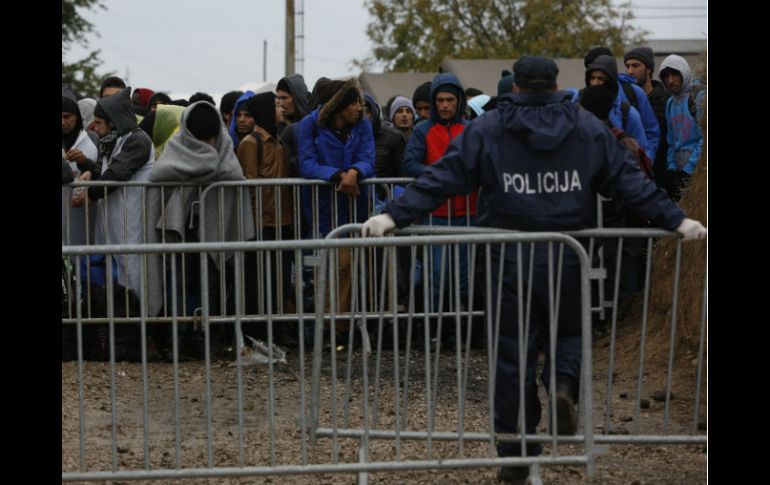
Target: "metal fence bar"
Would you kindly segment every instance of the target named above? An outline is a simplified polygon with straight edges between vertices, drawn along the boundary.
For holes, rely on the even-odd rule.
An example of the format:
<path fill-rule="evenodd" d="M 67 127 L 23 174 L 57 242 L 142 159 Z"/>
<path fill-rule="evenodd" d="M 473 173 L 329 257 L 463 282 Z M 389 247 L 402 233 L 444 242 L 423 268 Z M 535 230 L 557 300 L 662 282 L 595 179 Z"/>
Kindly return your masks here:
<path fill-rule="evenodd" d="M 675 341 L 677 320 L 678 306 L 679 285 L 681 266 L 682 241 L 678 239 L 676 247 L 675 272 L 674 277 L 673 299 L 670 344 L 670 348 L 667 373 L 665 394 L 664 415 L 664 433 L 668 430 L 672 379 L 673 364 L 675 348 Z"/>
<path fill-rule="evenodd" d="M 699 336 L 696 379 L 696 385 L 692 434 L 696 434 L 699 423 L 700 399 L 703 368 L 704 352 L 704 348 L 706 337 L 706 331 L 708 291 L 708 272 L 706 272 L 706 280 L 704 283 L 704 288 L 701 323 Z M 706 269 L 709 263 L 706 261 Z"/>
<path fill-rule="evenodd" d="M 650 291 L 651 260 L 652 258 L 652 239 L 648 237 L 647 244 L 646 269 L 645 274 L 644 293 L 644 297 L 640 341 L 639 371 L 637 375 L 637 391 L 634 410 L 634 434 L 639 434 L 641 405 L 641 398 L 643 390 L 643 386 L 645 349 L 645 342 L 647 333 L 648 315 L 648 303 Z"/>
<path fill-rule="evenodd" d="M 512 232 L 484 232 L 484 229 L 465 231 L 466 228 L 450 226 L 449 228 L 413 228 L 415 232 L 426 231 L 421 236 L 408 236 L 409 231 L 399 234 L 400 237 L 360 240 L 359 238 L 324 241 L 304 240 L 304 241 L 280 240 L 274 241 L 147 244 L 140 245 L 62 246 L 62 255 L 72 256 L 78 263 L 75 270 L 77 282 L 89 279 L 82 277 L 80 259 L 90 254 L 105 253 L 109 262 L 111 259 L 125 260 L 128 255 L 141 255 L 141 294 L 145 297 L 139 299 L 140 311 L 127 310 L 127 316 L 121 316 L 112 303 L 112 296 L 108 302 L 107 317 L 82 318 L 85 309 L 77 304 L 72 311 L 75 314 L 75 319 L 62 319 L 78 328 L 78 355 L 80 369 L 79 397 L 80 397 L 81 455 L 80 457 L 80 474 L 84 474 L 88 481 L 100 473 L 107 473 L 113 480 L 128 472 L 129 480 L 147 476 L 146 472 L 156 473 L 179 471 L 183 477 L 189 470 L 201 470 L 182 467 L 180 442 L 181 442 L 178 323 L 191 321 L 186 316 L 186 304 L 180 313 L 179 300 L 185 298 L 185 258 L 179 264 L 182 266 L 182 291 L 180 295 L 176 255 L 199 254 L 201 257 L 201 273 L 207 277 L 201 280 L 203 315 L 206 346 L 207 454 L 209 467 L 202 476 L 226 476 L 218 473 L 228 467 L 213 467 L 214 449 L 212 423 L 213 423 L 211 357 L 210 354 L 210 323 L 226 324 L 233 323 L 236 328 L 246 321 L 267 321 L 268 343 L 273 344 L 273 322 L 286 322 L 293 318 L 301 322 L 312 317 L 305 315 L 304 308 L 297 311 L 296 315 L 274 314 L 274 306 L 277 305 L 279 310 L 283 303 L 280 297 L 284 285 L 274 288 L 275 281 L 280 281 L 280 276 L 275 280 L 270 279 L 262 291 L 267 295 L 265 314 L 244 314 L 244 280 L 241 271 L 243 265 L 243 251 L 275 251 L 276 261 L 280 261 L 280 251 L 290 250 L 295 252 L 295 294 L 297 294 L 297 306 L 302 307 L 300 266 L 302 249 L 318 249 L 321 255 L 326 255 L 330 249 L 337 254 L 337 249 L 351 251 L 352 277 L 358 281 L 352 285 L 350 312 L 336 312 L 339 294 L 339 264 L 329 268 L 326 257 L 320 258 L 322 269 L 318 273 L 331 280 L 329 305 L 336 310 L 330 314 L 323 312 L 327 295 L 318 288 L 323 283 L 323 277 L 316 281 L 316 330 L 321 329 L 321 332 L 316 331 L 316 342 L 323 343 L 323 327 L 329 322 L 349 320 L 348 370 L 355 361 L 352 347 L 354 344 L 352 324 L 363 324 L 372 319 L 378 319 L 381 328 L 384 326 L 387 311 L 392 325 L 394 401 L 387 403 L 388 410 L 394 413 L 392 429 L 377 429 L 377 422 L 369 419 L 368 380 L 370 377 L 366 364 L 368 359 L 362 354 L 360 365 L 363 366 L 363 424 L 358 430 L 349 429 L 351 371 L 346 372 L 345 424 L 341 428 L 338 422 L 338 409 L 335 408 L 331 414 L 333 428 L 327 428 L 326 423 L 320 423 L 317 411 L 308 424 L 305 412 L 300 412 L 302 466 L 299 468 L 306 471 L 285 471 L 296 465 L 287 465 L 277 460 L 276 419 L 274 409 L 277 401 L 274 399 L 275 366 L 268 364 L 268 406 L 270 414 L 271 466 L 248 467 L 243 440 L 247 423 L 244 420 L 240 391 L 238 399 L 239 470 L 259 470 L 251 474 L 313 473 L 328 464 L 310 464 L 306 442 L 308 428 L 313 438 L 329 436 L 330 433 L 338 448 L 337 460 L 341 466 L 334 470 L 349 470 L 346 467 L 352 464 L 342 462 L 340 458 L 345 438 L 357 438 L 361 440 L 360 450 L 365 458 L 355 469 L 359 473 L 378 470 L 378 462 L 369 462 L 369 439 L 394 439 L 396 460 L 403 459 L 401 440 L 419 439 L 429 444 L 429 456 L 435 452 L 431 447 L 434 441 L 456 441 L 460 457 L 466 455 L 464 443 L 471 441 L 488 442 L 493 447 L 495 442 L 510 439 L 523 443 L 552 443 L 551 458 L 560 458 L 554 449 L 560 444 L 573 443 L 585 446 L 586 454 L 582 463 L 590 467 L 596 451 L 593 446 L 596 443 L 636 443 L 636 444 L 662 443 L 663 444 L 705 443 L 705 435 L 696 435 L 707 308 L 705 302 L 701 321 L 697 378 L 696 403 L 694 408 L 696 422 L 691 435 L 681 436 L 668 434 L 668 422 L 664 423 L 664 433 L 659 435 L 605 436 L 593 435 L 591 393 L 581 385 L 581 407 L 590 412 L 583 412 L 582 421 L 587 434 L 565 437 L 554 431 L 549 435 L 512 435 L 508 437 L 495 433 L 491 421 L 494 409 L 490 404 L 490 433 L 479 433 L 465 427 L 468 398 L 469 348 L 475 314 L 472 299 L 474 280 L 471 278 L 468 281 L 469 294 L 467 307 L 462 306 L 460 272 L 461 255 L 468 245 L 469 276 L 473 274 L 476 244 L 486 244 L 487 254 L 485 256 L 491 266 L 490 250 L 493 243 L 504 248 L 515 243 L 519 251 L 520 262 L 523 241 L 530 242 L 529 289 L 520 288 L 518 308 L 521 315 L 518 317 L 523 324 L 523 331 L 528 332 L 530 318 L 532 318 L 533 259 L 535 241 L 548 243 L 549 325 L 555 335 L 554 326 L 558 319 L 564 242 L 559 239 L 548 239 L 553 235 L 517 234 Z M 112 470 L 117 473 L 98 472 L 86 472 L 85 446 L 85 413 L 83 408 L 83 325 L 91 325 L 92 323 L 107 322 L 109 330 L 112 415 L 111 441 Z M 171 323 L 173 356 L 174 357 L 175 443 L 177 451 L 174 470 L 152 470 L 148 438 L 149 435 L 148 384 L 147 384 L 147 322 Z M 142 441 L 144 455 L 144 471 L 117 471 L 116 457 L 117 435 L 115 433 L 118 418 L 116 394 L 116 329 L 138 325 L 141 333 L 143 397 L 142 423 L 143 421 L 144 435 Z M 453 248 L 448 261 L 437 261 L 441 275 L 439 298 L 443 304 L 435 312 L 426 311 L 417 314 L 414 297 L 415 266 L 413 257 L 409 269 L 410 301 L 406 312 L 399 310 L 399 288 L 397 287 L 396 275 L 399 261 L 396 248 L 408 246 L 415 257 L 421 244 L 425 262 L 429 259 L 428 245 L 444 246 L 444 255 L 447 248 Z M 456 381 L 458 428 L 452 437 L 438 425 L 436 412 L 440 386 L 447 383 L 446 379 L 442 381 L 440 371 L 447 370 L 443 361 L 440 361 L 441 332 L 437 333 L 436 356 L 431 355 L 430 326 L 428 325 L 431 316 L 435 317 L 440 328 L 443 317 L 454 317 L 456 342 L 454 360 L 456 374 L 453 379 L 450 373 L 448 382 Z M 410 343 L 413 329 L 411 325 L 417 315 L 424 316 L 426 331 L 424 333 L 425 353 L 425 391 L 428 392 L 428 416 L 434 421 L 420 432 L 410 428 L 407 420 L 409 406 L 408 389 L 414 382 L 409 382 Z M 211 314 L 208 306 L 208 253 L 220 258 L 224 253 L 235 253 L 235 313 L 228 311 L 225 305 L 220 310 L 221 315 Z M 149 255 L 171 255 L 171 316 L 163 319 L 147 315 L 146 296 L 148 292 L 147 273 Z M 373 276 L 380 277 L 379 307 L 367 308 L 365 299 L 367 294 L 366 280 Z M 381 273 L 378 276 L 375 271 L 371 275 L 366 270 L 376 267 L 369 263 L 360 248 L 382 249 Z M 500 311 L 497 299 L 498 310 L 494 322 L 488 318 L 488 350 L 499 345 Z M 429 304 L 433 297 L 429 285 L 430 266 L 423 267 L 423 292 L 425 302 Z M 669 356 L 667 400 L 672 384 L 673 343 L 675 336 L 676 315 L 672 324 L 671 348 Z M 489 352 L 490 380 L 488 386 L 490 396 L 494 396 L 495 351 Z M 402 318 L 407 324 L 405 352 L 401 354 L 399 334 L 403 330 L 398 326 Z M 305 409 L 303 359 L 300 359 L 301 384 L 300 409 Z M 272 273 L 273 253 L 268 253 L 264 266 L 266 279 Z M 112 264 L 106 264 L 108 295 L 112 295 Z M 677 254 L 674 299 L 676 301 L 679 281 L 680 253 Z M 590 331 L 587 339 L 583 328 L 583 355 L 590 355 Z M 336 392 L 337 375 L 333 370 L 330 388 L 331 397 L 334 401 Z M 651 240 L 648 239 L 646 296 L 648 294 Z M 551 390 L 553 395 L 555 379 L 553 354 L 553 345 L 551 347 Z M 553 264 L 553 240 L 560 243 L 557 266 Z M 462 321 L 465 316 L 468 326 L 465 333 L 466 350 L 462 352 L 463 343 Z M 404 461 L 392 469 L 408 469 L 415 461 Z M 581 381 L 590 384 L 590 374 L 586 375 L 586 366 L 582 366 Z M 523 464 L 538 463 L 545 457 L 527 457 Z M 498 293 L 502 286 L 503 259 L 501 256 L 499 276 Z M 523 264 L 518 265 L 519 286 L 523 286 Z M 488 302 L 487 308 L 492 308 L 494 295 L 489 290 L 486 295 Z M 236 371 L 239 390 L 243 385 L 240 366 Z M 128 292 L 113 294 L 128 304 Z M 594 234 L 596 237 L 614 237 L 615 235 L 609 231 Z M 82 289 L 80 284 L 71 290 L 79 300 Z M 82 475 L 63 473 L 63 481 L 75 480 L 73 477 Z M 375 390 L 386 383 L 388 379 L 372 383 Z M 448 281 L 448 288 L 445 279 L 447 270 L 455 269 Z M 645 296 L 643 321 L 647 318 L 647 298 Z M 420 462 L 446 462 L 447 459 L 421 460 Z M 581 283 L 585 298 L 588 279 Z M 317 352 L 319 364 L 325 358 L 323 352 Z M 303 338 L 300 338 L 300 355 L 304 355 Z M 444 311 L 443 302 L 447 300 L 451 312 Z M 405 358 L 403 374 L 400 369 L 400 358 Z M 639 237 L 644 231 L 632 232 L 632 237 Z M 332 349 L 332 362 L 336 361 L 336 349 Z M 385 402 L 378 403 L 381 412 L 385 409 Z M 302 325 L 298 326 L 298 334 L 303 337 Z M 424 235 L 431 234 L 430 241 L 427 244 Z M 384 332 L 378 334 L 378 340 L 383 340 Z M 467 458 L 466 464 L 478 458 Z M 590 312 L 590 305 L 581 305 Z M 381 345 L 378 350 L 378 358 L 381 357 Z M 640 368 L 644 361 L 643 355 L 640 359 Z M 637 396 L 641 396 L 641 382 Z M 543 462 L 544 464 L 553 464 L 552 460 Z M 480 310 L 478 317 L 486 313 Z M 313 379 L 314 387 L 319 380 Z M 312 373 L 315 374 L 315 359 Z M 316 405 L 311 401 L 311 410 Z M 704 299 L 708 292 L 704 289 Z M 554 408 L 554 402 L 551 400 L 551 407 Z M 277 273 L 281 272 L 276 264 Z M 422 433 L 419 437 L 413 433 Z M 361 225 L 354 225 L 354 230 Z M 507 463 L 522 463 L 522 462 L 507 462 Z"/>

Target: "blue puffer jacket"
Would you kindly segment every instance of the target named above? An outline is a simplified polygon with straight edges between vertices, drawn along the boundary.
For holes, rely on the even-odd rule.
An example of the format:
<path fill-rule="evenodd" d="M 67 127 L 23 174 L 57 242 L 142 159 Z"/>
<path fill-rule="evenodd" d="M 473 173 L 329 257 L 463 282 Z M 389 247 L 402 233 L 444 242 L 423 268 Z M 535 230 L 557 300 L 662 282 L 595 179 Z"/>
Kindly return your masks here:
<path fill-rule="evenodd" d="M 661 128 L 654 111 L 644 90 L 636 84 L 636 78 L 627 74 L 619 74 L 619 82 L 628 82 L 633 88 L 637 102 L 637 107 L 644 129 L 647 140 L 647 145 L 645 150 L 652 161 L 655 159 L 659 145 L 661 136 Z M 623 101 L 630 102 L 621 84 L 620 91 Z"/>
<path fill-rule="evenodd" d="M 332 129 L 327 127 L 335 104 L 341 102 L 344 97 L 345 86 L 328 102 L 308 115 L 298 124 L 297 132 L 299 167 L 300 177 L 329 181 L 337 172 L 355 168 L 360 172 L 359 181 L 374 176 L 375 146 L 371 124 L 365 117 L 358 121 L 352 128 L 346 142 L 342 143 Z M 336 221 L 332 210 L 331 197 L 334 192 L 330 187 L 319 187 L 317 214 L 313 209 L 312 191 L 310 187 L 302 187 L 302 206 L 305 218 L 309 222 L 318 217 L 320 234 L 325 235 L 333 228 L 349 222 L 364 222 L 368 216 L 368 203 L 371 185 L 359 185 L 361 195 L 355 199 L 356 217 L 349 213 L 349 197 L 341 193 L 336 193 L 337 201 Z"/>
<path fill-rule="evenodd" d="M 626 207 L 663 228 L 673 231 L 686 216 L 636 165 L 630 152 L 617 142 L 607 127 L 592 115 L 567 99 L 564 92 L 506 94 L 501 98 L 497 109 L 483 114 L 471 123 L 460 136 L 452 141 L 442 159 L 429 167 L 401 196 L 388 204 L 384 211 L 391 214 L 398 227 L 404 227 L 425 216 L 452 194 L 467 194 L 478 189 L 477 225 L 529 231 L 577 230 L 596 226 L 596 192 L 619 201 Z"/>

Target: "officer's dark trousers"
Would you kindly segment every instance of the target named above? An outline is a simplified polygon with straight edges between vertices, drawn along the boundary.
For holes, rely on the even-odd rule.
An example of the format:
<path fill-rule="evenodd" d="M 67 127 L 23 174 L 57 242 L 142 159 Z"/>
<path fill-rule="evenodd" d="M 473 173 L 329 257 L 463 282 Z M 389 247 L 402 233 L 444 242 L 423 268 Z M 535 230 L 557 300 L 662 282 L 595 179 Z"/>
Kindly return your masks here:
<path fill-rule="evenodd" d="M 572 389 L 578 390 L 581 355 L 580 298 L 579 267 L 574 256 L 568 257 L 566 248 L 562 270 L 560 293 L 556 285 L 557 277 L 558 245 L 554 244 L 553 265 L 551 269 L 553 290 L 549 292 L 548 265 L 546 243 L 538 244 L 532 275 L 532 286 L 529 323 L 526 323 L 529 287 L 529 243 L 523 243 L 521 265 L 518 261 L 515 243 L 506 246 L 500 311 L 501 315 L 496 374 L 494 413 L 495 432 L 500 433 L 516 433 L 518 429 L 520 396 L 520 352 L 524 355 L 525 367 L 524 387 L 525 423 L 526 433 L 534 434 L 541 417 L 541 403 L 538 397 L 536 381 L 538 350 L 545 352 L 545 365 L 541 378 L 548 391 L 550 378 L 550 359 L 549 322 L 558 296 L 558 312 L 555 360 L 557 382 L 567 381 Z M 500 257 L 500 246 L 492 246 L 492 282 L 493 332 L 495 323 L 496 302 L 498 293 L 497 282 Z M 498 455 L 503 456 L 522 456 L 521 440 L 514 442 L 498 443 Z M 526 442 L 526 452 L 528 456 L 539 455 L 543 445 Z M 518 288 L 517 272 L 520 265 L 522 272 L 522 292 Z M 521 325 L 519 319 L 519 304 L 522 310 Z M 525 342 L 524 348 L 520 348 L 520 342 Z M 573 398 L 577 403 L 577 394 Z"/>

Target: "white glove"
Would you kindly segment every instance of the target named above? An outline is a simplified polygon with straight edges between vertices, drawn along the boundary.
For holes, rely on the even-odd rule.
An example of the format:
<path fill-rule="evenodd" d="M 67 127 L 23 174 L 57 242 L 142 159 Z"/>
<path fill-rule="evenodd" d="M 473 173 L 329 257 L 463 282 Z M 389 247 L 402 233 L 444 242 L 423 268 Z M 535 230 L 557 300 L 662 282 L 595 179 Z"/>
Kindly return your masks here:
<path fill-rule="evenodd" d="M 707 229 L 703 227 L 701 223 L 693 219 L 685 218 L 677 228 L 676 231 L 682 235 L 684 241 L 705 239 L 707 233 Z"/>
<path fill-rule="evenodd" d="M 392 217 L 388 214 L 381 214 L 369 218 L 364 224 L 361 231 L 363 237 L 378 237 L 382 236 L 387 232 L 395 228 L 396 225 Z"/>

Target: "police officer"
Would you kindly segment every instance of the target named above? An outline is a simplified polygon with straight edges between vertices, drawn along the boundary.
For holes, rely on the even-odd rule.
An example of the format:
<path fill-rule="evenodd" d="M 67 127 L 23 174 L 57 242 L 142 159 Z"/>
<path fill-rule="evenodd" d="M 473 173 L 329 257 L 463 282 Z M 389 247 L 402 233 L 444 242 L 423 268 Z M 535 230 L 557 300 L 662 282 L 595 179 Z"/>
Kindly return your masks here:
<path fill-rule="evenodd" d="M 613 199 L 664 229 L 678 231 L 687 240 L 706 238 L 707 231 L 699 222 L 688 218 L 635 164 L 629 151 L 619 144 L 601 121 L 557 90 L 558 67 L 551 59 L 538 56 L 525 56 L 514 63 L 514 91 L 501 97 L 497 108 L 478 117 L 449 147 L 440 161 L 432 165 L 398 198 L 389 203 L 383 213 L 369 219 L 362 228 L 363 236 L 379 236 L 396 227 L 402 228 L 426 216 L 450 196 L 467 194 L 478 190 L 477 225 L 525 231 L 566 231 L 596 227 L 596 192 Z M 578 395 L 581 354 L 579 271 L 576 255 L 565 248 L 556 347 L 556 421 L 559 434 L 574 434 L 577 423 L 575 405 Z M 529 268 L 529 250 L 519 262 L 514 249 L 505 252 L 501 315 L 508 316 L 501 319 L 495 395 L 495 430 L 499 433 L 516 433 L 519 409 L 518 300 L 516 278 L 518 266 Z M 532 299 L 525 379 L 525 424 L 527 433 L 535 433 L 541 412 L 535 380 L 537 352 L 547 340 L 549 307 L 547 249 L 542 242 L 535 249 Z M 528 474 L 528 467 L 504 467 L 497 477 L 504 481 L 523 484 Z M 519 442 L 497 444 L 499 456 L 520 456 L 522 451 Z M 527 442 L 527 456 L 537 455 L 543 450 L 540 444 Z M 492 248 L 492 268 L 498 268 L 501 250 Z M 542 377 L 547 389 L 550 373 L 546 367 Z"/>

